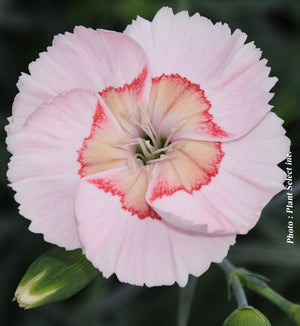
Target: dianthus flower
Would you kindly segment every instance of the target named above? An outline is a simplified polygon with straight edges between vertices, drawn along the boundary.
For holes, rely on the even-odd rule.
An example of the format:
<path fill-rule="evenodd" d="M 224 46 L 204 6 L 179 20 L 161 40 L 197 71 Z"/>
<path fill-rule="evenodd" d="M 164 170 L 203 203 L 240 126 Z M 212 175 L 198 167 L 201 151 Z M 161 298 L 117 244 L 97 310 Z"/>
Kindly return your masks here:
<path fill-rule="evenodd" d="M 107 277 L 115 273 L 120 280 L 131 284 L 152 286 L 177 283 L 181 286 L 186 285 L 189 273 L 198 277 L 207 270 L 211 262 L 219 262 L 226 256 L 229 246 L 234 243 L 236 234 L 246 234 L 256 223 L 263 208 L 270 199 L 283 188 L 285 174 L 277 165 L 288 154 L 289 142 L 282 127 L 282 120 L 270 111 L 269 100 L 273 97 L 270 91 L 277 79 L 269 76 L 270 69 L 253 43 L 245 43 L 246 35 L 239 30 L 232 32 L 226 24 L 214 23 L 198 14 L 190 17 L 186 11 L 174 15 L 170 8 L 162 8 L 151 22 L 139 17 L 121 33 L 76 27 L 74 32 L 56 36 L 52 45 L 34 62 L 29 65 L 29 74 L 22 74 L 18 83 L 19 92 L 14 101 L 12 117 L 7 128 L 7 145 L 12 154 L 8 174 L 21 214 L 31 220 L 30 230 L 44 235 L 45 240 L 68 249 L 82 248 L 87 258 Z"/>

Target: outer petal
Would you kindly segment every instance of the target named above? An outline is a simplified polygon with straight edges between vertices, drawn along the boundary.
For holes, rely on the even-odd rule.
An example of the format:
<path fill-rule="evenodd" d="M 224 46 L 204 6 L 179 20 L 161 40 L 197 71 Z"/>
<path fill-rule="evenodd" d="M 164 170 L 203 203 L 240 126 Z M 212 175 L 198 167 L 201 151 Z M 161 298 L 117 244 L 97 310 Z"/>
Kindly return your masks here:
<path fill-rule="evenodd" d="M 143 219 L 123 208 L 119 196 L 103 190 L 94 183 L 95 179 L 104 177 L 102 173 L 81 179 L 76 200 L 76 214 L 78 222 L 78 229 L 81 242 L 85 251 L 86 257 L 107 277 L 115 273 L 120 281 L 136 285 L 145 285 L 150 286 L 169 285 L 176 282 L 183 287 L 187 282 L 189 273 L 198 276 L 205 272 L 212 261 L 219 262 L 226 256 L 229 246 L 234 243 L 235 237 L 231 236 L 220 237 L 182 231 L 166 224 L 158 219 L 147 217 Z M 110 172 L 114 174 L 115 170 Z"/>
<path fill-rule="evenodd" d="M 134 41 L 125 35 L 120 33 L 109 31 L 88 29 L 81 26 L 75 28 L 74 33 L 68 33 L 56 36 L 51 47 L 48 47 L 47 52 L 40 53 L 40 58 L 29 65 L 29 69 L 30 75 L 22 74 L 17 85 L 21 92 L 16 96 L 13 107 L 13 115 L 7 128 L 8 134 L 18 132 L 28 117 L 40 104 L 57 95 L 62 91 L 74 88 L 82 88 L 91 89 L 99 92 L 108 87 L 121 87 L 127 83 L 131 83 L 143 70 L 147 65 L 147 59 L 145 54 L 141 47 Z"/>
<path fill-rule="evenodd" d="M 184 11 L 174 15 L 170 8 L 162 8 L 156 15 L 152 22 L 146 20 L 139 17 L 123 32 L 136 40 L 145 50 L 149 59 L 151 72 L 153 77 L 158 77 L 164 74 L 168 75 L 177 74 L 200 86 L 212 106 L 210 110 L 213 120 L 219 127 L 230 135 L 227 140 L 240 137 L 256 125 L 271 108 L 268 103 L 272 96 L 269 91 L 275 84 L 277 79 L 268 77 L 270 70 L 266 65 L 266 60 L 260 60 L 261 51 L 255 47 L 253 43 L 244 44 L 247 36 L 238 29 L 232 35 L 228 25 L 219 23 L 214 24 L 209 20 L 196 14 L 191 17 Z M 213 136 L 210 140 L 222 140 L 222 137 Z"/>
<path fill-rule="evenodd" d="M 84 140 L 89 134 L 95 115 L 99 114 L 98 107 L 102 102 L 102 116 L 111 122 L 102 124 L 104 129 L 107 125 L 111 135 L 122 134 L 122 130 L 102 101 L 99 95 L 93 91 L 79 90 L 72 90 L 55 98 L 52 103 L 46 104 L 38 109 L 27 121 L 22 131 L 7 138 L 8 148 L 13 155 L 9 164 L 8 176 L 12 184 L 12 188 L 17 192 L 16 199 L 20 204 L 20 213 L 32 221 L 31 228 L 34 232 L 43 233 L 47 241 L 63 246 L 69 249 L 80 247 L 75 223 L 73 202 L 78 181 L 81 165 L 78 161 L 78 152 L 82 145 Z M 125 165 L 128 158 L 125 158 Z"/>
<path fill-rule="evenodd" d="M 43 234 L 46 241 L 63 247 L 69 250 L 75 249 L 81 247 L 77 233 L 74 215 L 74 199 L 76 188 L 77 178 L 73 176 L 48 176 L 26 179 L 15 182 L 10 186 L 16 191 L 15 200 L 20 204 L 19 209 L 20 214 L 32 221 L 29 228 L 32 232 Z"/>
<path fill-rule="evenodd" d="M 198 190 L 191 192 L 187 189 L 182 189 L 170 195 L 166 192 L 169 188 L 165 186 L 165 194 L 155 195 L 160 180 L 155 177 L 160 175 L 158 164 L 153 171 L 153 178 L 149 186 L 146 197 L 148 202 L 162 218 L 174 225 L 191 230 L 199 230 L 215 234 L 246 234 L 256 223 L 263 208 L 275 194 L 284 188 L 285 173 L 276 165 L 286 157 L 289 150 L 290 140 L 284 136 L 285 130 L 281 127 L 282 121 L 273 113 L 269 113 L 260 124 L 245 136 L 235 141 L 222 144 L 222 150 L 225 154 L 221 161 L 218 173 L 209 183 Z"/>

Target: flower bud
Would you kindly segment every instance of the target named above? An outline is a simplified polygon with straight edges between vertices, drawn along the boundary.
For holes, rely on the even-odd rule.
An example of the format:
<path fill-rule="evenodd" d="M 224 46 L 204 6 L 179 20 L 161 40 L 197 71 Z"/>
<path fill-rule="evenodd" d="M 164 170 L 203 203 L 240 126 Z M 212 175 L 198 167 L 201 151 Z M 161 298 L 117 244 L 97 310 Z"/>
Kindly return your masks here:
<path fill-rule="evenodd" d="M 246 306 L 248 307 L 241 308 L 236 310 L 224 321 L 223 326 L 271 326 L 271 325 L 267 318 L 259 311 L 258 310 L 253 308 L 254 307 Z"/>
<path fill-rule="evenodd" d="M 65 299 L 76 293 L 93 280 L 99 273 L 85 257 L 82 253 L 80 249 L 69 251 L 59 247 L 54 247 L 34 261 L 25 274 L 22 279 L 16 290 L 14 300 L 17 300 L 20 307 L 27 309 L 33 308 L 44 304 Z"/>

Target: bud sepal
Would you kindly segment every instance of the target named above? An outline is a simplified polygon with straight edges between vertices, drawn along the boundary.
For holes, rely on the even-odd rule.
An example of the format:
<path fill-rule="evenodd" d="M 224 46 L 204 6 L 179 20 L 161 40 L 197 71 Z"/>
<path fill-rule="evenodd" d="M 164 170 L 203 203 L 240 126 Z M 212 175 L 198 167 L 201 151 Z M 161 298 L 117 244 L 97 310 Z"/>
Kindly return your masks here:
<path fill-rule="evenodd" d="M 99 271 L 87 260 L 80 249 L 69 251 L 59 247 L 54 247 L 35 260 L 29 268 L 21 280 L 16 290 L 14 300 L 17 300 L 19 306 L 26 309 L 30 309 L 47 303 L 64 300 L 70 297 L 79 291 L 99 275 Z"/>
<path fill-rule="evenodd" d="M 231 315 L 229 315 L 225 321 L 224 320 L 223 326 L 271 326 L 271 325 L 268 319 L 258 310 L 250 306 L 245 307 L 234 310 Z"/>

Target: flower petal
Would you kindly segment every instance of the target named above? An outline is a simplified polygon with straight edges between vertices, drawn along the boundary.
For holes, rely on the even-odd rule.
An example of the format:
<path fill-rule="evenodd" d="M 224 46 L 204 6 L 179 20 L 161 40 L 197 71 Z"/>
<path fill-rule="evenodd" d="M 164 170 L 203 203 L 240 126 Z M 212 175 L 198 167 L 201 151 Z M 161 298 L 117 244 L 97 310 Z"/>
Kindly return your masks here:
<path fill-rule="evenodd" d="M 186 285 L 189 273 L 198 276 L 205 272 L 212 261 L 219 262 L 226 256 L 229 246 L 235 242 L 235 236 L 215 237 L 182 231 L 166 224 L 158 219 L 148 217 L 143 219 L 139 218 L 128 210 L 124 209 L 119 196 L 99 188 L 94 182 L 98 177 L 103 178 L 104 172 L 81 179 L 76 200 L 76 214 L 78 222 L 78 232 L 87 258 L 107 277 L 115 273 L 120 281 L 136 285 L 145 285 L 150 286 L 169 285 L 176 282 L 181 286 Z M 110 171 L 114 175 L 116 171 Z"/>
<path fill-rule="evenodd" d="M 224 139 L 218 135 L 211 135 L 210 140 L 221 140 L 225 141 L 237 138 L 245 134 L 258 123 L 271 108 L 268 103 L 272 96 L 269 92 L 278 79 L 268 77 L 270 70 L 266 65 L 266 60 L 260 60 L 261 52 L 253 43 L 244 44 L 247 36 L 238 29 L 233 34 L 227 24 L 218 23 L 214 24 L 208 19 L 197 14 L 190 18 L 185 10 L 174 15 L 170 8 L 162 8 L 156 15 L 151 23 L 139 17 L 123 32 L 138 42 L 144 49 L 149 59 L 152 77 L 159 77 L 165 75 L 177 74 L 188 79 L 191 83 L 198 84 L 211 104 L 210 113 L 215 123 L 231 136 Z"/>
<path fill-rule="evenodd" d="M 178 75 L 163 75 L 153 80 L 148 108 L 152 122 L 156 129 L 158 134 L 167 135 L 172 134 L 171 140 L 186 138 L 206 140 L 215 139 L 225 139 L 230 136 L 225 132 L 216 124 L 215 124 L 209 111 L 211 105 L 205 97 L 204 93 L 197 84 L 193 84 L 185 78 Z"/>
<path fill-rule="evenodd" d="M 63 91 L 74 88 L 82 88 L 91 89 L 99 92 L 110 86 L 115 87 L 122 87 L 126 84 L 131 82 L 140 75 L 147 65 L 147 58 L 143 50 L 135 41 L 123 34 L 110 31 L 88 29 L 80 26 L 75 28 L 74 33 L 68 33 L 56 36 L 51 47 L 48 47 L 47 52 L 41 53 L 39 59 L 29 65 L 29 69 L 30 75 L 26 74 L 22 74 L 19 80 L 18 85 L 20 92 L 16 97 L 13 107 L 13 116 L 9 124 L 6 129 L 9 134 L 17 132 L 21 130 L 24 123 L 30 114 L 42 103 L 54 97 Z"/>
<path fill-rule="evenodd" d="M 224 154 L 217 173 L 208 183 L 203 185 L 200 189 L 191 190 L 178 184 L 178 191 L 167 193 L 174 180 L 166 180 L 168 174 L 164 174 L 164 187 L 159 187 L 161 180 L 160 165 L 157 164 L 152 173 L 152 177 L 146 196 L 147 201 L 161 217 L 173 225 L 190 230 L 195 230 L 215 234 L 245 234 L 256 224 L 263 208 L 275 194 L 284 188 L 285 173 L 276 165 L 286 157 L 289 150 L 289 139 L 284 136 L 285 130 L 281 127 L 282 121 L 273 113 L 269 113 L 257 127 L 240 139 L 222 144 L 222 150 Z M 159 195 L 158 190 L 163 190 Z"/>
<path fill-rule="evenodd" d="M 141 219 L 149 217 L 156 219 L 160 219 L 160 218 L 145 201 L 145 195 L 148 184 L 148 176 L 144 166 L 125 166 L 123 167 L 105 171 L 91 175 L 88 182 L 93 184 L 103 191 L 118 197 L 122 205 L 122 208 Z"/>
<path fill-rule="evenodd" d="M 59 95 L 50 103 L 44 105 L 35 111 L 27 121 L 23 129 L 18 133 L 7 137 L 8 150 L 13 154 L 9 164 L 8 177 L 12 184 L 12 188 L 17 192 L 16 199 L 20 206 L 20 212 L 27 218 L 33 221 L 32 226 L 32 231 L 43 233 L 48 241 L 72 249 L 80 246 L 77 237 L 77 244 L 73 238 L 77 236 L 74 212 L 73 202 L 80 173 L 85 173 L 93 171 L 93 165 L 86 164 L 93 161 L 93 157 L 85 156 L 82 151 L 78 162 L 79 151 L 83 144 L 86 137 L 88 138 L 93 123 L 97 124 L 98 130 L 96 137 L 101 132 L 102 141 L 116 139 L 118 134 L 122 140 L 124 133 L 97 93 L 93 91 L 83 90 L 73 90 Z M 106 151 L 103 160 L 107 159 L 111 153 L 110 162 L 116 157 L 124 157 L 124 164 L 127 164 L 128 153 L 119 149 L 110 150 L 110 152 Z M 98 118 L 101 112 L 102 116 L 102 130 L 99 126 L 100 122 Z M 103 138 L 105 128 L 107 135 Z M 58 229 L 53 235 L 54 228 Z M 96 166 L 99 161 L 95 160 Z M 86 146 L 95 145 L 92 143 Z M 110 147 L 106 146 L 106 150 Z"/>
<path fill-rule="evenodd" d="M 109 87 L 103 90 L 100 94 L 103 99 L 118 121 L 124 130 L 129 133 L 133 137 L 139 137 L 140 133 L 140 129 L 137 127 L 140 123 L 144 111 L 141 110 L 141 107 L 146 105 L 146 100 L 147 102 L 151 84 L 150 82 L 149 75 L 147 67 L 145 67 L 139 75 L 134 79 L 132 83 L 126 84 L 122 87 L 115 88 L 113 87 Z"/>
<path fill-rule="evenodd" d="M 15 192 L 15 199 L 19 204 L 19 213 L 32 221 L 28 229 L 34 233 L 43 233 L 45 241 L 64 247 L 69 250 L 75 249 L 81 247 L 77 233 L 74 215 L 74 199 L 76 192 L 76 186 L 79 179 L 75 176 L 49 176 L 26 179 L 15 182 L 11 185 Z"/>

